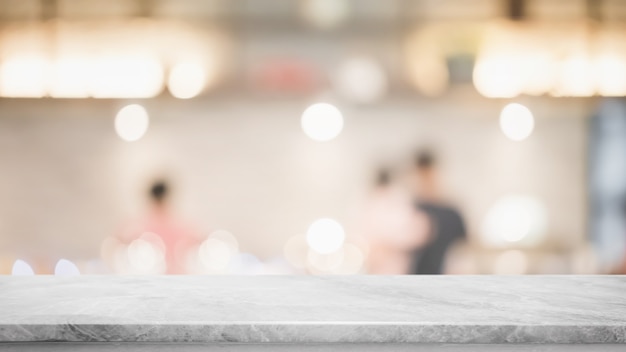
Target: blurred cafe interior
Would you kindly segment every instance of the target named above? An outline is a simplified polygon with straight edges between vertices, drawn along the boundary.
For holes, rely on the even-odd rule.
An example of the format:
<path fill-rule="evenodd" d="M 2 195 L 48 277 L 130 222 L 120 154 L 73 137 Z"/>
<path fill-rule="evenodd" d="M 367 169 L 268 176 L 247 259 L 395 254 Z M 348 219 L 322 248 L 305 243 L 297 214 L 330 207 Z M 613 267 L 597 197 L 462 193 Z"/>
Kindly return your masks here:
<path fill-rule="evenodd" d="M 512 274 L 626 274 L 626 0 L 0 0 L 0 275 L 153 274 Z"/>

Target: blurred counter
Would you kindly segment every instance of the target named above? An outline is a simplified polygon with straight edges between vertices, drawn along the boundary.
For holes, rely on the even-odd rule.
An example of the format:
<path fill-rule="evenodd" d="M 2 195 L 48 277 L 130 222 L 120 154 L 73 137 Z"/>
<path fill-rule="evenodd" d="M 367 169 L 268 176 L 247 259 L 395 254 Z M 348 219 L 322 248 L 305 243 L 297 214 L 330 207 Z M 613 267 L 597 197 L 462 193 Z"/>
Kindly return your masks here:
<path fill-rule="evenodd" d="M 416 347 L 435 346 L 452 348 L 461 344 L 521 346 L 527 344 L 608 344 L 617 350 L 626 348 L 626 277 L 620 276 L 315 276 L 79 276 L 71 277 L 29 276 L 31 277 L 0 277 L 0 347 L 40 346 L 52 343 L 88 347 L 86 341 L 102 348 L 108 343 L 165 345 L 180 344 L 191 346 L 280 344 L 285 345 L 338 344 L 342 345 L 382 343 Z"/>

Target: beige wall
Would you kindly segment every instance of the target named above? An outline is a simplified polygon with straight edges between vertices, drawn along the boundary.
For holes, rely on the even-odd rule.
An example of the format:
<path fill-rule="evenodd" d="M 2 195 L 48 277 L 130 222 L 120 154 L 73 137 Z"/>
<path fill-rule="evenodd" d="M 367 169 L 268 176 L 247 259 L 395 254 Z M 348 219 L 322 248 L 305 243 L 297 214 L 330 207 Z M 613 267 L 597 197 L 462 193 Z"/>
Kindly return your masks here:
<path fill-rule="evenodd" d="M 149 179 L 164 172 L 174 180 L 177 212 L 204 230 L 223 228 L 232 232 L 240 241 L 241 249 L 265 258 L 281 254 L 283 242 L 292 235 L 304 232 L 309 223 L 319 217 L 334 217 L 350 228 L 352 216 L 368 190 L 375 166 L 388 158 L 403 160 L 420 144 L 436 145 L 444 161 L 444 177 L 450 199 L 457 203 L 466 215 L 473 236 L 479 233 L 482 219 L 490 205 L 500 196 L 510 192 L 534 195 L 544 202 L 549 210 L 549 241 L 558 245 L 578 242 L 584 237 L 586 220 L 585 179 L 586 119 L 593 101 L 568 99 L 534 99 L 523 101 L 534 113 L 537 120 L 535 132 L 528 140 L 518 144 L 507 140 L 499 130 L 497 117 L 505 102 L 483 99 L 473 93 L 452 93 L 448 97 L 434 100 L 396 100 L 369 107 L 338 105 L 345 114 L 345 129 L 338 139 L 324 144 L 311 141 L 302 133 L 299 123 L 300 113 L 310 101 L 269 101 L 253 98 L 213 98 L 185 101 L 162 98 L 143 102 L 151 117 L 151 126 L 143 140 L 127 144 L 116 137 L 112 121 L 117 110 L 127 102 L 94 100 L 1 100 L 0 108 L 0 254 L 52 253 L 56 258 L 84 259 L 98 255 L 100 240 L 116 231 L 125 220 L 142 213 L 145 207 L 144 192 Z"/>

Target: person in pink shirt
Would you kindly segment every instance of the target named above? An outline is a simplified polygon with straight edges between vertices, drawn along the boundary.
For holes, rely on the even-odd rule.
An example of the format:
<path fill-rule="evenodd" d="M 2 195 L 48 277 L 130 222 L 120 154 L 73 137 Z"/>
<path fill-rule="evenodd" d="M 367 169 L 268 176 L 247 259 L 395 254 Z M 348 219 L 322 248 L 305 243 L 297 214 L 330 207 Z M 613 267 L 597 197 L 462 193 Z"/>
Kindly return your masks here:
<path fill-rule="evenodd" d="M 134 240 L 141 239 L 150 243 L 161 254 L 165 264 L 164 274 L 187 274 L 187 260 L 189 253 L 199 245 L 199 239 L 192 227 L 181 221 L 172 214 L 168 201 L 169 193 L 169 185 L 164 181 L 157 181 L 150 186 L 149 194 L 151 205 L 151 209 L 145 217 L 132 223 L 117 237 L 122 243 L 131 244 Z"/>
<path fill-rule="evenodd" d="M 367 273 L 372 274 L 379 274 L 388 275 L 407 274 L 410 269 L 412 251 L 422 247 L 427 242 L 430 229 L 430 224 L 426 215 L 414 209 L 411 197 L 409 192 L 396 183 L 391 182 L 390 172 L 386 170 L 381 170 L 378 175 L 376 185 L 367 202 L 364 211 L 361 232 L 368 241 L 370 246 L 367 264 Z"/>

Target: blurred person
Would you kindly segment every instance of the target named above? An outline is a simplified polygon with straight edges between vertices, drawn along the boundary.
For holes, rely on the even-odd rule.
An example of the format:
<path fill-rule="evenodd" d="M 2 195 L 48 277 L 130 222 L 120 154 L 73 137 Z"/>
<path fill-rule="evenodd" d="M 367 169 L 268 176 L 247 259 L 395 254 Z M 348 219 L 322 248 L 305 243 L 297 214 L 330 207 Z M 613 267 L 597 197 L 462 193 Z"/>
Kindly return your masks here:
<path fill-rule="evenodd" d="M 160 180 L 153 183 L 150 188 L 148 193 L 150 204 L 150 208 L 146 216 L 134 222 L 128 226 L 118 235 L 118 239 L 124 243 L 128 244 L 137 239 L 141 238 L 160 248 L 164 251 L 165 269 L 165 274 L 185 274 L 187 271 L 186 265 L 187 255 L 190 250 L 199 245 L 199 237 L 192 227 L 176 218 L 172 213 L 168 202 L 170 190 L 168 182 Z"/>
<path fill-rule="evenodd" d="M 453 244 L 466 238 L 466 228 L 461 214 L 453 207 L 447 204 L 442 198 L 439 187 L 439 178 L 436 159 L 432 152 L 428 150 L 423 150 L 417 153 L 414 163 L 413 180 L 415 199 L 414 204 L 416 211 L 425 213 L 429 218 L 431 231 L 428 243 L 413 252 L 411 274 L 442 274 L 445 256 Z"/>
<path fill-rule="evenodd" d="M 367 261 L 367 273 L 372 274 L 405 274 L 409 273 L 411 261 L 411 253 L 427 242 L 428 226 L 428 219 L 424 214 L 413 209 L 410 193 L 392 182 L 389 170 L 381 169 L 377 176 L 376 184 L 366 204 L 362 225 L 362 232 L 369 244 L 369 253 Z"/>

